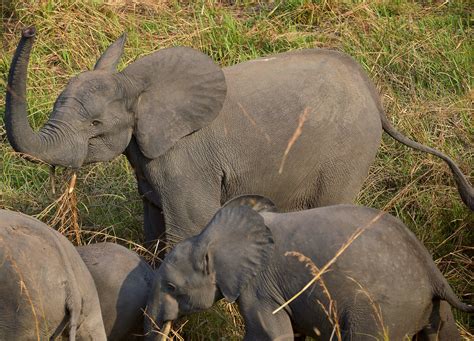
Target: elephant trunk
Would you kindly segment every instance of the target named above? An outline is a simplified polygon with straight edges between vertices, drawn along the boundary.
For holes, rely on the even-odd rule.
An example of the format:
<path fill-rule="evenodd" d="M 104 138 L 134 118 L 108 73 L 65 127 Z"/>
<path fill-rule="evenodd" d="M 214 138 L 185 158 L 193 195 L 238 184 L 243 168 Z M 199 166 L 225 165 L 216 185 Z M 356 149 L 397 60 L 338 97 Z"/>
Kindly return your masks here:
<path fill-rule="evenodd" d="M 155 287 L 150 296 L 148 301 L 145 319 L 144 330 L 146 335 L 145 339 L 149 341 L 164 341 L 168 339 L 168 334 L 170 333 L 172 321 L 176 320 L 178 317 L 178 302 L 168 294 L 159 292 L 159 283 L 155 283 Z"/>
<path fill-rule="evenodd" d="M 29 124 L 27 116 L 26 87 L 28 63 L 35 36 L 35 28 L 31 27 L 23 30 L 21 39 L 18 45 L 10 67 L 6 95 L 5 125 L 8 139 L 14 150 L 21 153 L 34 160 L 37 159 L 50 164 L 76 167 L 80 166 L 81 162 L 77 161 L 77 155 L 74 156 L 67 152 L 65 146 L 71 144 L 64 137 L 65 133 L 64 128 L 67 126 L 61 122 L 54 122 L 50 120 L 39 132 L 35 132 Z"/>

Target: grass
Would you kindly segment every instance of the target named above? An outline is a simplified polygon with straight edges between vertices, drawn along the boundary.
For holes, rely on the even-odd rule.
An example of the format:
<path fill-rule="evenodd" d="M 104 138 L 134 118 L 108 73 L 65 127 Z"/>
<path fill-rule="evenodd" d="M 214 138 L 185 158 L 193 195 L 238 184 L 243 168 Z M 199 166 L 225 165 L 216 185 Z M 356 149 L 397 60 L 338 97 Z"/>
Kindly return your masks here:
<path fill-rule="evenodd" d="M 36 129 L 46 121 L 55 99 L 70 77 L 93 66 L 100 53 L 125 30 L 129 35 L 120 68 L 156 49 L 178 45 L 192 46 L 205 52 L 223 67 L 257 57 L 299 48 L 324 47 L 345 51 L 361 63 L 380 90 L 388 116 L 398 129 L 419 142 L 435 147 L 452 157 L 473 182 L 474 170 L 473 68 L 474 54 L 472 19 L 473 7 L 470 1 L 380 1 L 354 2 L 289 0 L 285 1 L 132 1 L 118 0 L 102 1 L 44 0 L 38 1 L 2 0 L 1 7 L 0 93 L 4 94 L 9 65 L 22 27 L 35 24 L 38 34 L 31 58 L 28 80 L 29 121 Z M 472 301 L 473 286 L 472 249 L 474 242 L 474 215 L 465 208 L 460 200 L 448 167 L 437 158 L 408 149 L 384 135 L 382 146 L 358 199 L 359 204 L 382 208 L 401 192 L 390 211 L 408 225 L 433 254 L 438 266 L 461 298 Z M 124 243 L 141 241 L 141 205 L 132 171 L 123 156 L 111 162 L 87 166 L 79 172 L 76 193 L 83 238 L 98 240 L 97 230 L 114 236 Z M 43 212 L 62 192 L 52 195 L 49 183 L 49 171 L 46 165 L 29 163 L 14 153 L 7 141 L 3 123 L 0 117 L 0 207 L 21 211 L 36 216 L 47 222 L 54 218 L 55 211 Z M 219 338 L 234 339 L 242 335 L 242 323 L 237 315 L 228 313 L 233 307 L 221 303 L 215 311 L 193 317 L 183 328 L 192 339 Z M 466 337 L 474 327 L 472 317 L 455 311 L 455 316 Z M 58 169 L 58 184 L 66 184 L 71 176 L 67 170 Z M 0 107 L 5 107 L 2 95 Z"/>

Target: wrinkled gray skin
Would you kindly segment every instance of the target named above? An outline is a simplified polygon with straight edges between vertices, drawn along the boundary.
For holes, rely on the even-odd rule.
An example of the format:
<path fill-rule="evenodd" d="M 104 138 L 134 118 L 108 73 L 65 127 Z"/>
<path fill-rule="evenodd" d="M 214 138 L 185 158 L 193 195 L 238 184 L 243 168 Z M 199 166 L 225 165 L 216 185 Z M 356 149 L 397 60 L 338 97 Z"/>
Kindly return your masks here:
<path fill-rule="evenodd" d="M 153 275 L 153 269 L 134 252 L 118 244 L 105 242 L 81 246 L 76 248 L 93 277 L 97 289 L 107 340 L 130 340 L 143 334 L 143 314 L 151 288 Z"/>
<path fill-rule="evenodd" d="M 0 340 L 30 340 L 45 339 L 68 335 L 70 340 L 106 340 L 97 292 L 92 278 L 86 266 L 72 244 L 62 235 L 34 218 L 15 212 L 0 210 Z"/>
<path fill-rule="evenodd" d="M 221 69 L 207 56 L 191 48 L 177 47 L 159 50 L 132 63 L 121 72 L 115 71 L 126 41 L 123 35 L 107 49 L 98 61 L 93 71 L 84 72 L 71 79 L 56 101 L 50 119 L 39 132 L 34 132 L 28 123 L 26 111 L 26 82 L 27 66 L 35 32 L 31 27 L 24 31 L 10 68 L 6 98 L 5 124 L 8 138 L 14 149 L 51 164 L 77 168 L 88 163 L 110 160 L 124 152 L 136 172 L 139 190 L 144 200 L 145 239 L 149 241 L 161 237 L 173 242 L 198 233 L 224 202 L 240 194 L 257 193 L 271 198 L 282 211 L 287 211 L 352 202 L 359 191 L 380 144 L 382 129 L 404 144 L 439 156 L 450 165 L 463 201 L 474 211 L 474 190 L 452 160 L 435 150 L 413 142 L 394 130 L 386 118 L 376 90 L 362 69 L 353 59 L 339 52 L 321 49 L 299 50 L 250 61 Z M 304 122 L 301 134 L 292 146 L 282 168 L 283 156 L 300 120 Z"/>
<path fill-rule="evenodd" d="M 348 205 L 337 205 L 290 213 L 257 212 L 246 206 L 240 206 L 239 197 L 219 211 L 201 233 L 178 244 L 167 256 L 157 272 L 152 296 L 147 308 L 160 326 L 181 316 L 210 308 L 215 301 L 223 297 L 230 301 L 237 301 L 246 325 L 245 340 L 274 340 L 293 339 L 295 334 L 329 341 L 333 328 L 321 306 L 329 311 L 327 296 L 317 281 L 281 312 L 271 313 L 305 286 L 313 277 L 308 264 L 308 258 L 319 270 L 327 264 L 346 241 L 360 228 L 366 227 L 365 231 L 351 244 L 322 277 L 333 301 L 344 340 L 382 339 L 381 320 L 390 340 L 397 340 L 417 334 L 418 339 L 460 340 L 449 305 L 472 313 L 474 308 L 459 301 L 424 247 L 401 221 L 390 215 L 373 209 Z"/>

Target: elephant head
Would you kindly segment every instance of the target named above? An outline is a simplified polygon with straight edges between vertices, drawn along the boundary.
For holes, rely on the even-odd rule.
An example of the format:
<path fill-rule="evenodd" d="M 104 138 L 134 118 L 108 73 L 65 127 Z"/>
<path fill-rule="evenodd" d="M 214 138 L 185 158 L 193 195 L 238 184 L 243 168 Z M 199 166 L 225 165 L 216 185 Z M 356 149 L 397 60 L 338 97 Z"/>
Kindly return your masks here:
<path fill-rule="evenodd" d="M 235 301 L 252 278 L 263 269 L 273 252 L 273 240 L 272 233 L 265 224 L 262 216 L 255 210 L 247 206 L 237 206 L 235 201 L 219 210 L 203 231 L 199 234 L 180 243 L 169 253 L 156 273 L 154 287 L 150 296 L 147 308 L 148 314 L 161 329 L 165 322 L 173 321 L 178 317 L 210 308 L 216 301 L 223 297 L 231 302 Z M 152 324 L 149 318 L 144 330 L 151 331 Z M 269 202 L 257 204 L 262 213 L 262 206 Z M 149 332 L 150 340 L 158 335 Z"/>
<path fill-rule="evenodd" d="M 27 67 L 35 33 L 35 28 L 27 28 L 23 32 L 10 68 L 6 97 L 5 121 L 8 139 L 15 150 L 50 164 L 76 168 L 87 163 L 110 160 L 122 153 L 130 142 L 132 134 L 136 137 L 141 152 L 148 158 L 156 158 L 173 146 L 179 139 L 208 125 L 220 113 L 226 94 L 226 85 L 222 70 L 207 56 L 193 49 L 180 47 L 164 49 L 139 59 L 121 72 L 115 70 L 123 51 L 125 40 L 125 34 L 112 44 L 98 60 L 93 70 L 81 73 L 70 80 L 55 102 L 50 118 L 38 132 L 33 131 L 28 122 L 26 108 L 26 87 Z"/>

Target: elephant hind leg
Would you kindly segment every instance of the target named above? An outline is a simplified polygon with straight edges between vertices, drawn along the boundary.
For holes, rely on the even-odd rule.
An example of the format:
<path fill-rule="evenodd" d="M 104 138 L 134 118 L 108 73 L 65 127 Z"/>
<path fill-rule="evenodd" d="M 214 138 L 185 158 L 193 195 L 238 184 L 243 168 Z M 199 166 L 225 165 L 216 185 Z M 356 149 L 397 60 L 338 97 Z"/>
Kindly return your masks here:
<path fill-rule="evenodd" d="M 327 206 L 344 203 L 349 204 L 355 201 L 364 181 L 367 177 L 369 168 L 371 162 L 357 159 L 353 160 L 348 158 L 341 160 L 335 160 L 325 163 L 319 171 L 312 183 L 309 178 L 307 182 L 303 183 L 299 193 L 299 209 L 307 209 L 315 207 Z"/>
<path fill-rule="evenodd" d="M 387 332 L 384 327 L 380 322 L 369 302 L 368 301 L 366 306 L 352 307 L 352 309 L 343 312 L 339 320 L 339 325 L 343 341 L 368 341 L 372 340 L 376 341 L 381 340 L 385 340 Z M 398 340 L 397 338 L 393 338 L 394 340 Z"/>
<path fill-rule="evenodd" d="M 461 337 L 457 328 L 454 317 L 452 313 L 451 307 L 448 302 L 441 300 L 437 300 L 433 302 L 433 308 L 429 320 L 429 324 L 427 325 L 413 337 L 413 340 L 420 341 L 451 341 L 461 340 Z"/>

